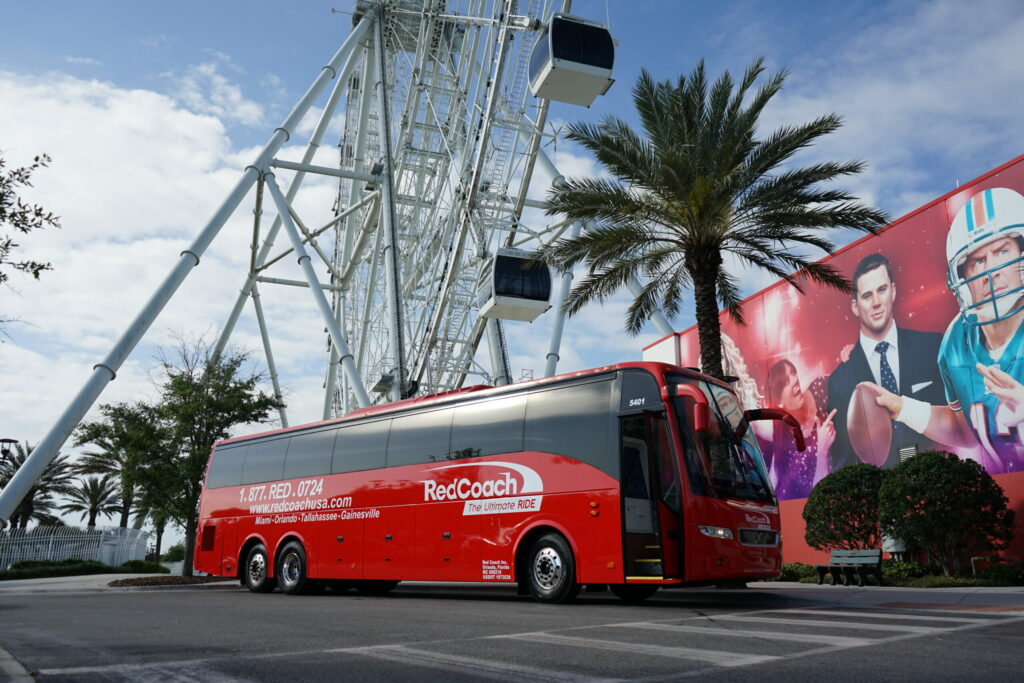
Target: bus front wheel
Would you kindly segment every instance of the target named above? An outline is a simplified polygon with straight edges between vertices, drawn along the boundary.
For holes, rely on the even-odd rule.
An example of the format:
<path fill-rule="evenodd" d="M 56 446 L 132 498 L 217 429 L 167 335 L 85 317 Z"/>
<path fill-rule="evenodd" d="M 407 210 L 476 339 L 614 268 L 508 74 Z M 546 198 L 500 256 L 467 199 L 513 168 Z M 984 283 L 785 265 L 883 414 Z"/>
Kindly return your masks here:
<path fill-rule="evenodd" d="M 551 533 L 541 536 L 534 544 L 529 555 L 527 568 L 530 593 L 537 601 L 551 603 L 562 603 L 572 601 L 581 589 L 575 578 L 575 562 L 571 549 L 565 539 L 559 534 Z"/>
<path fill-rule="evenodd" d="M 277 568 L 277 583 L 282 592 L 293 595 L 309 591 L 314 586 L 314 582 L 307 577 L 307 561 L 306 554 L 302 545 L 296 541 L 291 541 L 284 546 L 278 555 Z"/>
<path fill-rule="evenodd" d="M 268 575 L 269 562 L 266 547 L 262 544 L 257 544 L 250 549 L 246 557 L 242 578 L 244 585 L 253 593 L 266 593 L 272 591 L 274 587 L 274 582 Z"/>

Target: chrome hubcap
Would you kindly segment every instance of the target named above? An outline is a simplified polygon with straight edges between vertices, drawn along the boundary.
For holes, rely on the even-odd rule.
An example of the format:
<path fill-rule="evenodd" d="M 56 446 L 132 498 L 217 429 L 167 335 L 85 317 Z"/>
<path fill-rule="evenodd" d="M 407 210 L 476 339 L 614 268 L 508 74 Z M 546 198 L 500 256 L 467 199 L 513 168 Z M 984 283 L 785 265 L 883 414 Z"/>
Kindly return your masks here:
<path fill-rule="evenodd" d="M 252 584 L 258 584 L 266 577 L 266 557 L 261 553 L 252 556 L 249 563 L 248 569 L 249 579 Z"/>
<path fill-rule="evenodd" d="M 288 553 L 285 557 L 282 566 L 282 576 L 285 582 L 290 585 L 295 583 L 299 580 L 300 574 L 300 564 L 299 557 L 294 553 Z"/>
<path fill-rule="evenodd" d="M 535 556 L 533 571 L 535 580 L 539 587 L 545 590 L 550 590 L 558 586 L 562 579 L 564 570 L 562 560 L 558 553 L 554 549 L 549 547 L 545 547 Z"/>

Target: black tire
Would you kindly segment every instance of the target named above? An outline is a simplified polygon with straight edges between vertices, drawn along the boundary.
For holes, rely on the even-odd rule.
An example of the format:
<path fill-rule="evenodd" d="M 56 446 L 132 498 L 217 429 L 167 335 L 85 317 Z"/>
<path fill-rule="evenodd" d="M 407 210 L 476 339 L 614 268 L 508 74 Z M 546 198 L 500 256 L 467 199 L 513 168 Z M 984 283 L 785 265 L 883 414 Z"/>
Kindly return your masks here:
<path fill-rule="evenodd" d="M 581 589 L 575 578 L 575 562 L 571 549 L 565 539 L 560 534 L 550 533 L 539 538 L 533 545 L 528 556 L 526 569 L 528 586 L 531 594 L 537 601 L 548 603 L 565 603 L 573 600 Z"/>
<path fill-rule="evenodd" d="M 630 603 L 639 603 L 649 598 L 655 594 L 660 586 L 649 584 L 610 584 L 609 588 L 614 595 L 625 602 Z"/>
<path fill-rule="evenodd" d="M 363 595 L 371 595 L 378 596 L 387 594 L 395 588 L 399 582 L 390 580 L 366 580 L 355 582 L 355 588 L 357 592 Z"/>
<path fill-rule="evenodd" d="M 277 585 L 285 594 L 294 595 L 309 592 L 317 585 L 315 581 L 310 580 L 307 575 L 307 561 L 306 554 L 302 545 L 296 541 L 290 541 L 278 553 L 276 568 Z"/>
<path fill-rule="evenodd" d="M 275 581 L 269 577 L 269 561 L 266 547 L 261 543 L 252 547 L 247 554 L 242 569 L 242 583 L 253 593 L 269 593 L 275 588 Z"/>

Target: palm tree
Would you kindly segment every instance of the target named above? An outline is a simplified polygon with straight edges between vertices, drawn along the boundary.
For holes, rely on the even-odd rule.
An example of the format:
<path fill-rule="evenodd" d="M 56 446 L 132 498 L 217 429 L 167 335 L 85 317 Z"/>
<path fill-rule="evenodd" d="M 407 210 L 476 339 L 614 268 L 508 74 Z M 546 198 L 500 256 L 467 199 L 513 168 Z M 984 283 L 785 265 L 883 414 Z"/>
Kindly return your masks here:
<path fill-rule="evenodd" d="M 161 437 L 157 433 L 159 429 L 158 421 L 153 415 L 153 408 L 141 401 L 134 404 L 122 403 L 100 405 L 103 420 L 81 423 L 75 433 L 75 446 L 92 446 L 91 450 L 86 451 L 76 465 L 76 472 L 83 474 L 98 474 L 116 478 L 119 486 L 119 526 L 127 528 L 129 521 L 129 516 L 136 502 L 139 483 L 139 471 L 147 455 Z"/>
<path fill-rule="evenodd" d="M 34 483 L 15 510 L 9 520 L 12 529 L 25 529 L 30 521 L 34 520 L 42 524 L 52 524 L 58 520 L 52 513 L 56 506 L 53 501 L 54 495 L 67 495 L 74 489 L 74 471 L 66 456 L 58 453 L 54 459 L 47 465 L 42 474 Z M 17 443 L 14 450 L 4 449 L 0 454 L 0 488 L 6 486 L 28 458 L 34 448 L 27 441 L 23 444 Z"/>
<path fill-rule="evenodd" d="M 121 503 L 117 494 L 117 486 L 109 476 L 92 476 L 85 478 L 67 494 L 69 501 L 59 507 L 66 512 L 80 512 L 82 520 L 88 518 L 87 528 L 94 528 L 98 515 L 108 516 L 121 511 Z"/>
<path fill-rule="evenodd" d="M 784 71 L 772 76 L 754 92 L 752 88 L 764 70 L 762 58 L 753 62 L 737 86 L 727 70 L 713 85 L 708 82 L 702 61 L 690 75 L 657 83 L 645 69 L 633 89 L 633 98 L 643 130 L 638 132 L 619 118 L 606 117 L 598 124 L 579 123 L 569 126 L 568 137 L 592 152 L 611 178 L 569 179 L 550 189 L 548 214 L 561 213 L 592 228 L 580 236 L 556 242 L 542 251 L 542 257 L 563 272 L 583 262 L 588 274 L 571 292 L 564 307 L 571 316 L 592 301 L 604 301 L 634 276 L 645 276 L 648 281 L 628 310 L 626 330 L 634 335 L 659 307 L 670 317 L 678 314 L 685 290 L 693 289 L 703 372 L 722 377 L 719 304 L 739 323 L 743 323 L 739 283 L 728 270 L 724 254 L 732 254 L 740 265 L 763 269 L 801 289 L 807 280 L 849 292 L 849 283 L 829 264 L 815 263 L 807 254 L 817 249 L 832 253 L 835 247 L 825 231 L 842 227 L 871 232 L 888 222 L 884 212 L 862 204 L 844 190 L 819 188 L 819 184 L 863 171 L 863 162 L 824 162 L 796 167 L 792 156 L 841 126 L 841 118 L 832 113 L 800 126 L 784 126 L 762 138 L 757 137 L 758 119 L 787 76 Z"/>

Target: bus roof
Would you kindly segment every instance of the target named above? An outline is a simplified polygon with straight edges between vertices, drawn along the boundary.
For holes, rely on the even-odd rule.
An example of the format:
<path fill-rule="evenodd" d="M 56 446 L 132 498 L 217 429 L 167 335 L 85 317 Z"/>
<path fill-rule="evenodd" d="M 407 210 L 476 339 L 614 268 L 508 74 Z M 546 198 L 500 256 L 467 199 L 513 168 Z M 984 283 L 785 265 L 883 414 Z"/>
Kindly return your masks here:
<path fill-rule="evenodd" d="M 719 383 L 728 388 L 728 384 L 704 375 L 692 368 L 686 368 L 656 361 L 631 361 L 500 386 L 475 385 L 434 394 L 410 398 L 398 401 L 356 409 L 343 416 L 305 424 L 234 437 L 215 442 L 214 446 L 278 434 L 290 433 L 325 425 L 340 424 L 359 418 L 396 413 L 407 409 L 447 404 L 469 396 L 498 396 L 569 380 L 609 373 L 620 369 L 635 368 L 648 370 L 659 376 L 667 372 L 678 373 Z"/>

